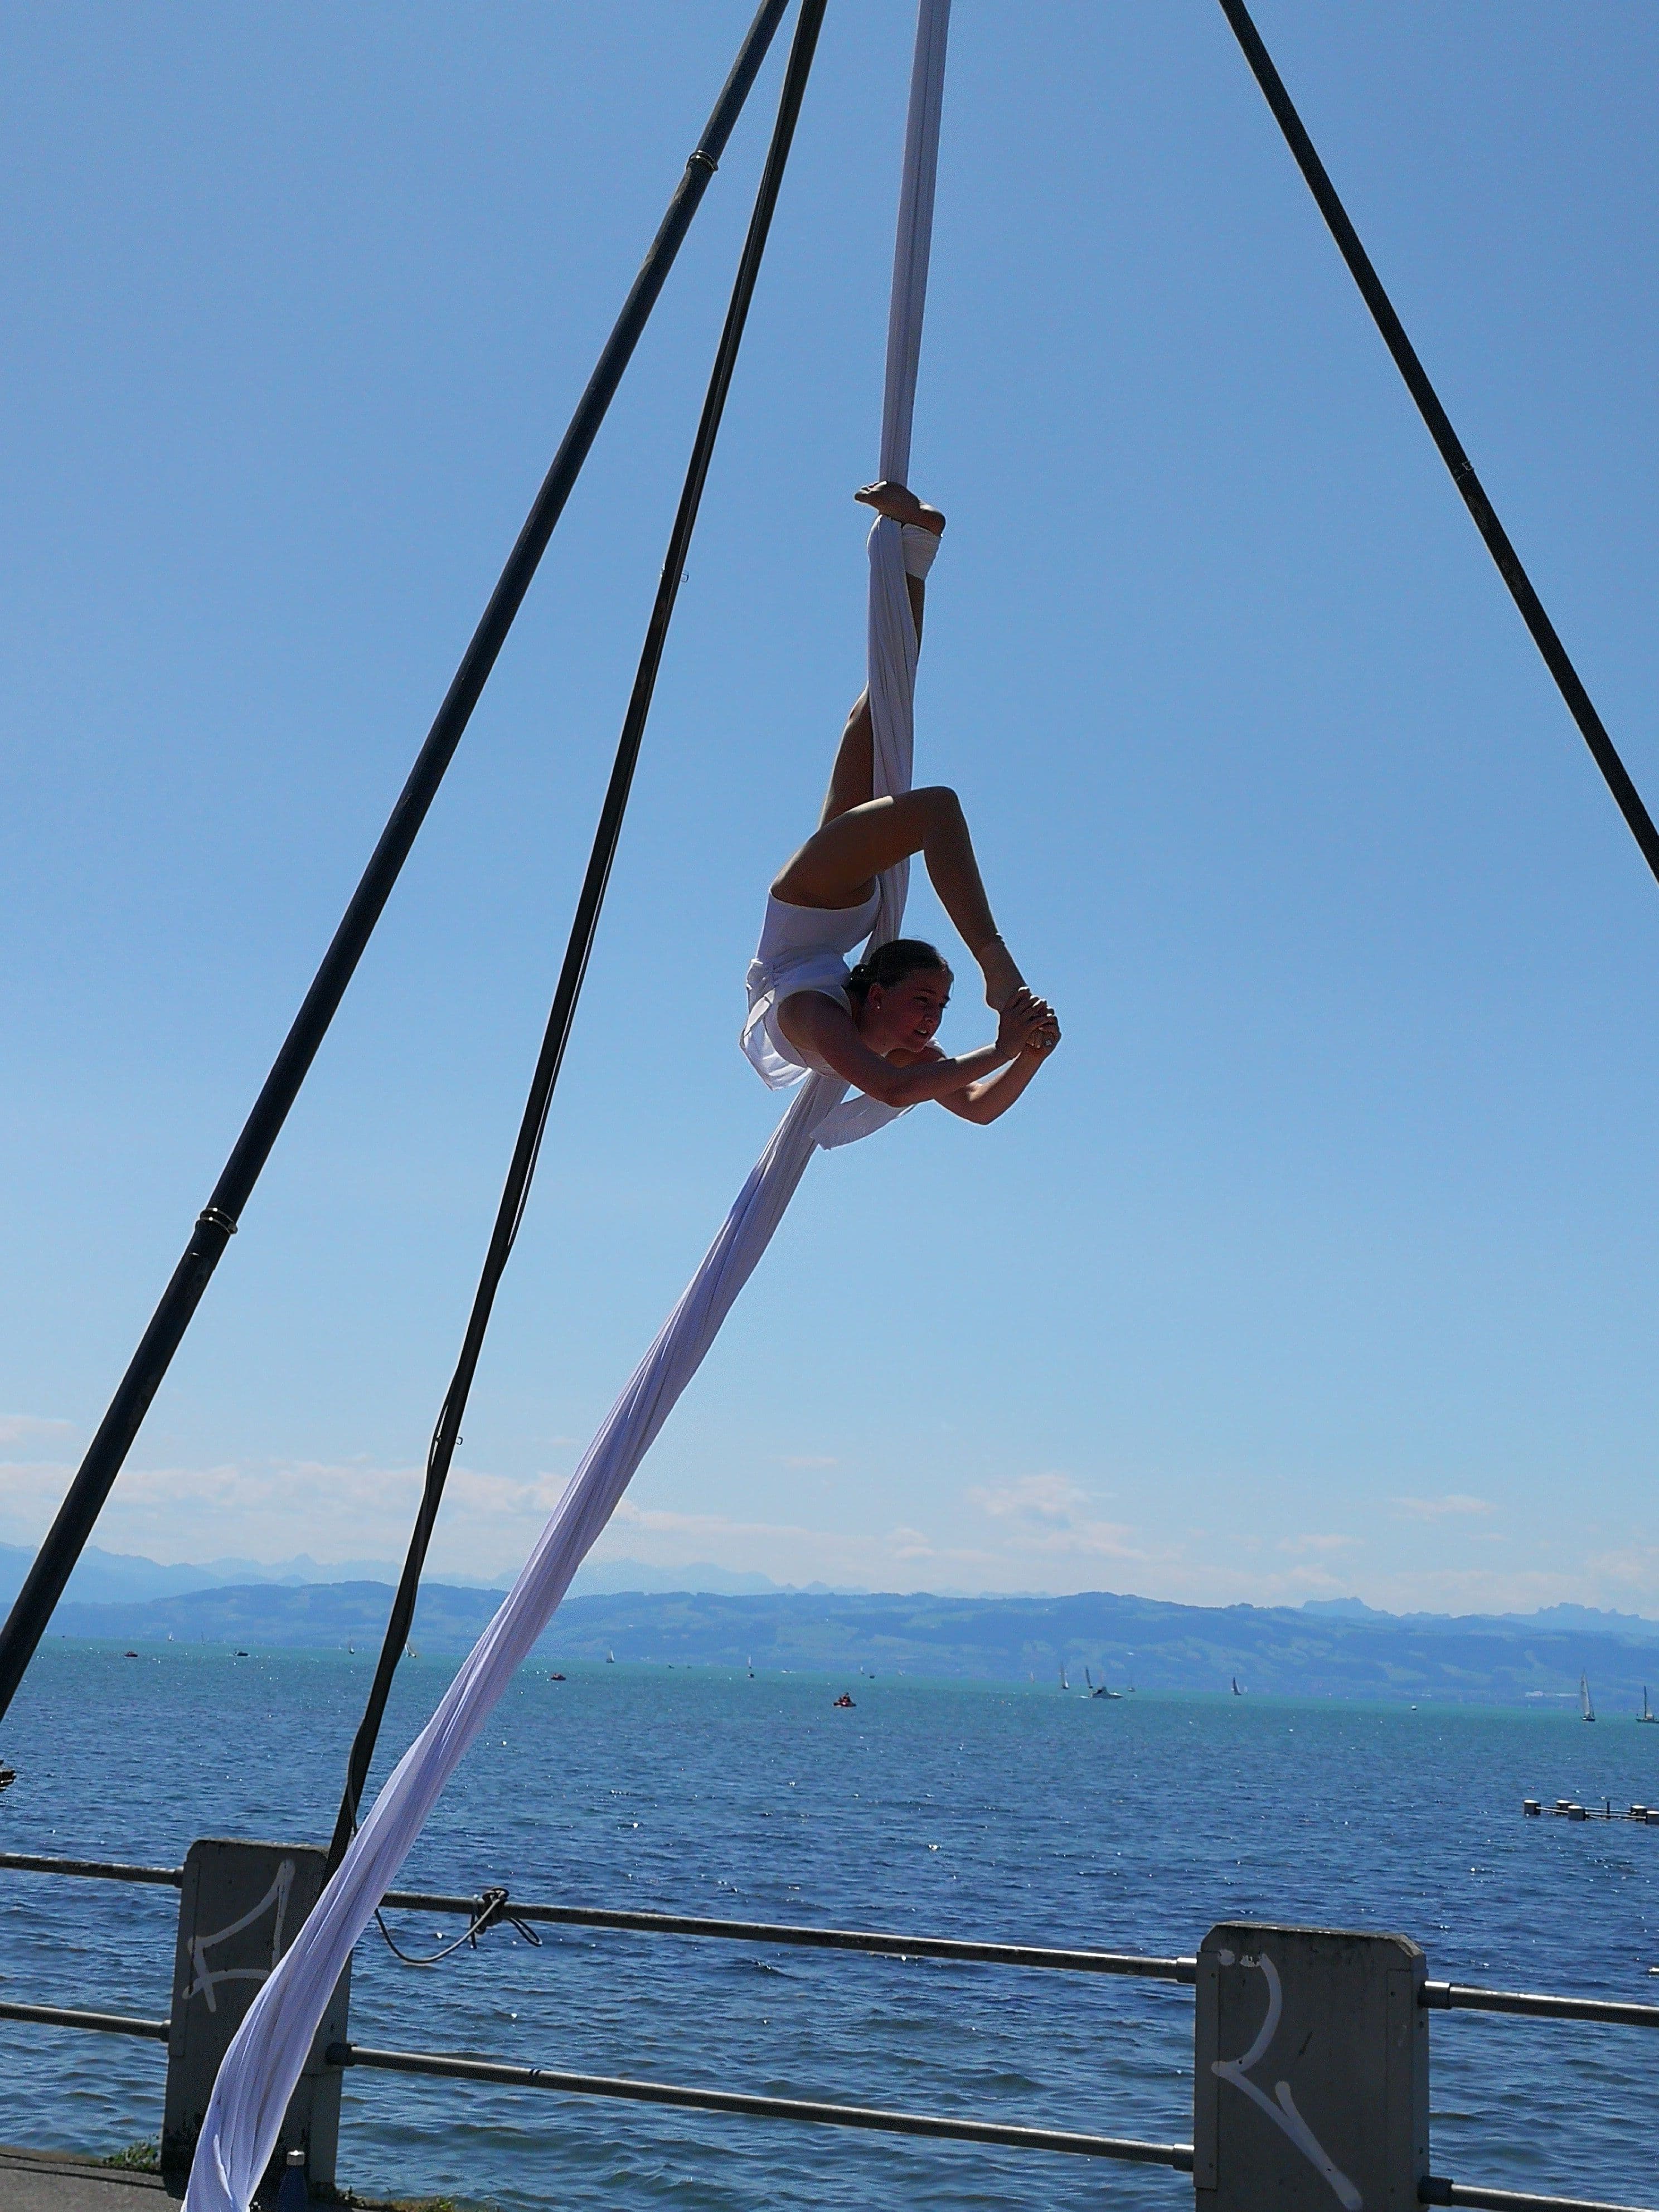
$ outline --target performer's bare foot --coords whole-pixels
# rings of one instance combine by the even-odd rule
[[[1001,1012],[1025,987],[1024,978],[1001,937],[996,935],[978,949],[975,957],[984,975],[986,1003],[994,1011]]]
[[[946,520],[939,510],[925,503],[906,487],[884,479],[860,489],[854,495],[856,501],[872,506],[879,513],[902,524],[913,522],[937,535],[943,533]]]

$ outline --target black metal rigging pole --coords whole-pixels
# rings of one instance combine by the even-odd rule
[[[1307,132],[1243,0],[1218,0],[1328,226],[1446,465],[1537,647],[1652,872],[1659,878],[1659,832],[1474,471]]]
[[[457,1364],[429,1449],[425,1486],[366,1707],[349,1756],[346,1784],[329,1852],[328,1872],[337,1867],[349,1843],[396,1669],[410,1638],[421,1576],[495,1297],[520,1224],[599,919],[669,628],[818,37],[827,0],[802,0],[773,132],[694,443],[655,599],[531,1087]]]
[[[428,811],[786,10],[787,0],[763,1],[395,806],[206,1207],[75,1478],[0,1635],[0,1716],[7,1710],[117,1475],[269,1156]]]

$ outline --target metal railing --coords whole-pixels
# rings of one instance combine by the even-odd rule
[[[963,1962],[1132,1977],[1191,1984],[1195,1979],[1197,1960],[924,1936],[595,1908],[525,1905],[513,1901],[512,1917],[533,1923],[587,1926],[633,1932],[763,1942],[909,1958],[935,1958]],[[382,1899],[385,1905],[429,1912],[478,1916],[484,1907],[483,1899],[437,1893],[392,1892]]]
[[[1193,2171],[1194,2147],[1062,2130],[519,2065],[440,2052],[391,2051],[343,2039],[328,2045],[330,2066],[489,2083],[772,2120],[963,2142]],[[1197,1978],[1196,1957],[1130,1954],[592,1907],[519,1903],[507,1907],[512,1920],[646,1935],[770,1944],[874,1955],[1145,1979],[1190,1987]],[[1426,2008],[1659,2029],[1659,2005],[1430,1981],[1422,1985],[1419,2002]],[[1486,2209],[1486,2212],[1643,2212],[1643,2208],[1482,2187],[1435,2176],[1419,2185],[1423,2203]],[[179,1887],[184,1869],[0,1851],[0,1869]],[[0,2019],[167,2040],[171,2023],[110,2013],[0,2001]],[[500,1914],[500,1899],[424,1892],[389,1892],[382,1902],[388,1907],[465,1917],[482,1929]]]
[[[329,2045],[328,2063],[630,2100],[775,2120],[785,2120],[1089,2156],[1193,2170],[1193,2147],[908,2112],[580,2074],[431,2053],[386,2051],[346,2043]]]
[[[167,2041],[172,2026],[168,2020],[148,2020],[133,2016],[99,2011],[0,2001],[0,2018],[39,2025],[58,2026]]]

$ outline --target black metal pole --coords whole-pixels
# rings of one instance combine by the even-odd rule
[[[1243,0],[1218,0],[1322,213],[1418,409],[1539,650],[1651,871],[1659,878],[1659,833],[1474,470],[1304,125]]]
[[[819,33],[827,0],[803,0],[773,132],[694,443],[660,579],[543,1041],[457,1364],[430,1445],[424,1489],[362,1718],[352,1746],[345,1787],[330,1849],[328,1871],[338,1866],[351,1837],[392,1680],[410,1632],[421,1576],[496,1294],[520,1224],[599,919],[669,628]]]
[[[204,1212],[71,1485],[0,1636],[0,1716],[5,1714],[157,1389],[228,1242],[381,913],[520,606],[540,560],[767,53],[788,0],[763,0],[392,814]]]

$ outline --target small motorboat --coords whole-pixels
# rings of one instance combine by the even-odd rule
[[[563,1672],[554,1671],[550,1672],[547,1679],[551,1682],[563,1682],[568,1679]]]
[[[835,1709],[848,1710],[854,1709],[854,1701],[848,1693],[844,1692],[832,1702]]]

